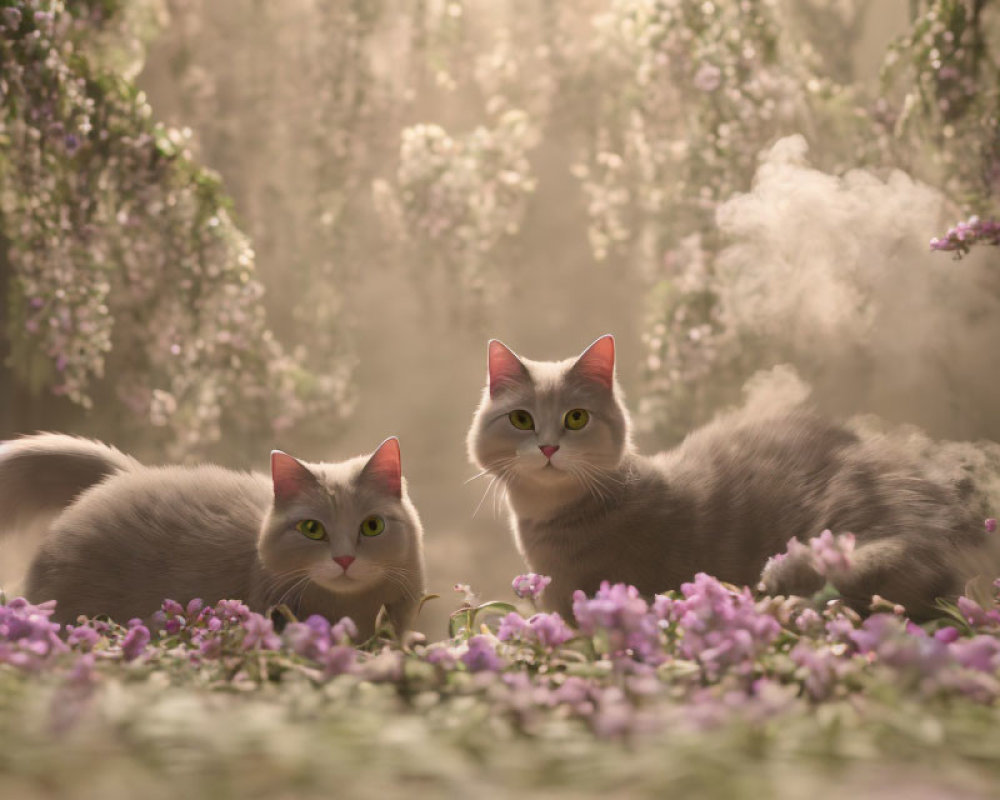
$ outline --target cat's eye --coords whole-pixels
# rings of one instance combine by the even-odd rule
[[[370,537],[379,536],[385,529],[385,522],[383,518],[377,515],[371,515],[364,519],[360,527],[360,531],[362,535]]]
[[[322,523],[317,520],[311,519],[307,519],[297,522],[296,529],[308,538],[314,540],[320,540],[326,537],[326,533],[325,528]]]
[[[584,409],[574,409],[567,412],[564,417],[564,426],[570,430],[580,430],[588,424],[589,420],[589,412]]]
[[[531,414],[524,410],[520,409],[511,412],[508,416],[512,425],[519,430],[534,430],[534,422]]]

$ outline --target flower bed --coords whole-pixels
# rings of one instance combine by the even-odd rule
[[[336,783],[361,796],[395,790],[419,777],[418,797],[475,786],[488,796],[500,786],[581,794],[688,786],[700,796],[738,796],[757,792],[786,797],[793,786],[831,797],[819,766],[887,798],[906,781],[947,792],[977,791],[1000,774],[1000,750],[990,745],[997,729],[1000,688],[1000,606],[963,597],[933,622],[917,626],[889,606],[863,619],[836,599],[764,598],[701,574],[679,590],[646,600],[633,587],[606,584],[592,597],[577,592],[573,608],[580,627],[532,608],[546,581],[530,574],[513,581],[521,603],[478,602],[464,586],[465,599],[452,616],[451,638],[433,643],[414,633],[397,642],[384,630],[368,642],[356,643],[353,622],[260,616],[236,601],[182,606],[168,599],[149,623],[85,619],[64,629],[49,620],[54,606],[15,598],[0,607],[0,733],[8,744],[0,758],[0,790],[27,786],[71,793],[104,781],[131,792],[171,776],[191,793],[281,791],[282,780],[318,795]],[[73,783],[73,765],[81,761],[98,764],[83,784]]]

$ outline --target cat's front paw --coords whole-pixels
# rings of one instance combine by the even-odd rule
[[[758,588],[769,595],[774,595],[810,597],[824,587],[826,580],[816,569],[811,555],[808,551],[801,553],[783,554],[770,558],[763,568]]]

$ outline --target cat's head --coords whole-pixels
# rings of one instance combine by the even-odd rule
[[[280,451],[272,451],[270,462],[275,501],[263,524],[258,547],[263,564],[270,572],[296,579],[306,577],[335,593],[355,593],[386,581],[399,587],[412,584],[421,577],[412,573],[419,568],[419,551],[422,532],[417,512],[407,497],[397,438],[386,439],[373,454],[338,463],[306,464]]]
[[[579,356],[558,362],[534,361],[520,357],[496,339],[488,345],[488,379],[468,437],[469,455],[474,462],[514,487],[521,483],[536,486],[592,483],[596,476],[619,465],[630,446],[629,420],[615,376],[615,349],[612,335],[598,339]]]

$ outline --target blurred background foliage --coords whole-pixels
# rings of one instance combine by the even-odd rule
[[[1000,295],[987,252],[957,268],[926,245],[946,222],[997,213],[999,10],[989,0],[453,0],[129,0],[0,0],[0,358],[0,435],[54,427],[102,437],[154,460],[208,457],[242,465],[280,444],[314,459],[370,449],[387,433],[400,433],[420,506],[441,531],[440,569],[468,567],[490,551],[462,534],[476,489],[461,490],[463,433],[482,384],[484,339],[497,335],[532,357],[566,357],[609,329],[619,336],[620,368],[646,446],[665,446],[740,397],[741,386],[758,370],[789,362],[816,388],[821,406],[838,413],[873,411],[953,437],[999,436],[992,360],[960,360],[946,347],[977,347],[996,332],[986,324]],[[811,304],[826,282],[843,297],[836,314]],[[925,336],[900,332],[927,308]],[[780,187],[819,186],[803,203]],[[493,548],[515,561],[499,531]],[[884,388],[893,369],[909,377]],[[871,264],[891,264],[875,281]]]

